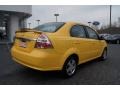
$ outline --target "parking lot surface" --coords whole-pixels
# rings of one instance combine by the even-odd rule
[[[98,85],[109,84],[120,84],[120,45],[110,44],[112,45],[108,45],[108,59],[105,61],[95,60],[91,62],[89,62],[85,64],[79,65],[77,72],[73,77],[69,78],[63,78],[60,73],[61,72],[54,72],[56,71],[48,72],[43,72],[26,68],[18,64],[12,60],[10,53],[7,47],[7,45],[0,45],[0,84],[16,84],[14,85],[20,84],[45,85],[43,84],[52,85],[60,84],[64,85],[69,84],[89,85],[93,85],[98,84]]]

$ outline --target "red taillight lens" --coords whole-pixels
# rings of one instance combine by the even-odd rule
[[[52,48],[53,47],[52,44],[48,38],[45,34],[42,34],[37,38],[35,47],[38,48]]]

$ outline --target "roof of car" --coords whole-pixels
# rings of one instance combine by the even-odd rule
[[[69,21],[65,23],[77,24],[84,25],[85,26],[89,26],[82,23],[78,22]]]

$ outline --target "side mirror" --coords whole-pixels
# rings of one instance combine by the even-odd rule
[[[99,40],[105,40],[103,36],[99,36]]]

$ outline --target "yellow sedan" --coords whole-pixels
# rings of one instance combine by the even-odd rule
[[[70,22],[50,22],[40,25],[33,29],[20,30],[16,32],[16,34],[14,44],[11,50],[11,54],[14,60],[19,63],[25,66],[35,69],[43,71],[57,70],[61,70],[62,71],[64,75],[69,77],[74,75],[76,71],[77,66],[80,64],[90,61],[94,59],[99,58],[104,61],[107,57],[107,45],[105,41],[101,38],[99,36],[97,32],[93,29],[86,25],[80,23]]]

